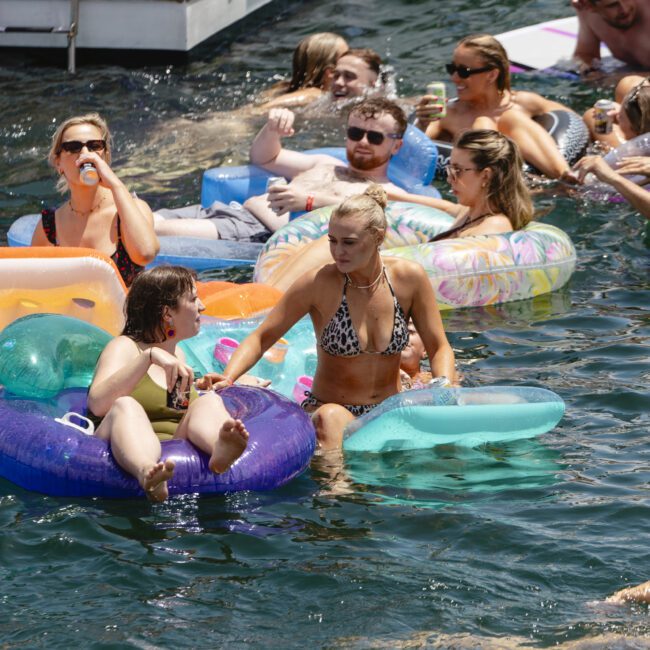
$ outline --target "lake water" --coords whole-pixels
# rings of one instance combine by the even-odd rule
[[[650,621],[646,607],[607,608],[594,603],[616,589],[650,578],[649,318],[648,235],[644,220],[625,205],[585,202],[548,185],[534,198],[545,219],[567,230],[578,251],[578,268],[568,287],[550,296],[489,309],[456,311],[444,319],[464,373],[475,384],[526,384],[547,387],[565,398],[568,412],[557,428],[539,439],[469,450],[448,446],[428,452],[386,454],[378,458],[350,455],[338,479],[321,463],[281,490],[210,498],[182,497],[155,508],[143,502],[57,499],[28,492],[0,479],[0,604],[0,644],[4,647],[180,648],[184,647],[325,648],[546,647],[594,639],[593,647],[650,647]],[[290,53],[300,37],[317,30],[341,32],[355,46],[372,46],[395,66],[400,95],[418,95],[429,80],[441,78],[455,40],[472,31],[501,31],[570,13],[565,0],[349,0],[345,2],[281,1],[202,48],[186,63],[118,66],[83,62],[76,78],[67,76],[63,52],[53,65],[0,51],[0,213],[2,237],[14,217],[57,203],[52,172],[45,163],[48,139],[57,120],[88,110],[99,110],[108,118],[116,137],[115,168],[155,208],[197,202],[203,166],[245,162],[250,139],[263,120],[231,113],[289,67]],[[583,110],[599,96],[598,88],[535,75],[515,78],[515,87],[535,90]],[[295,148],[340,142],[338,126],[302,118]],[[246,280],[247,273],[221,274]]]

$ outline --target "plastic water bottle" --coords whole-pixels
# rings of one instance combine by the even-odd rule
[[[85,185],[92,186],[98,184],[99,180],[99,175],[95,167],[90,162],[86,162],[81,165],[80,170],[80,176],[81,180]]]

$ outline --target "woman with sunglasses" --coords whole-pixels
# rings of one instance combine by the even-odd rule
[[[153,215],[147,203],[133,196],[111,168],[110,132],[106,123],[99,114],[90,114],[69,118],[60,125],[53,137],[48,159],[60,176],[57,188],[62,192],[69,191],[69,199],[56,209],[45,209],[32,237],[32,246],[65,246],[93,248],[110,256],[115,263],[126,285],[130,286],[134,278],[157,254],[159,246],[153,227]]]
[[[216,383],[217,387],[232,383],[256,363],[267,349],[301,318],[308,314],[312,320],[317,340],[318,361],[312,389],[301,406],[312,415],[320,447],[325,450],[341,448],[343,428],[357,416],[367,413],[388,397],[400,392],[400,357],[409,342],[408,322],[411,318],[424,343],[434,376],[444,376],[455,382],[454,354],[447,340],[431,284],[422,266],[413,262],[396,258],[383,259],[379,252],[386,233],[386,193],[380,185],[373,184],[362,194],[346,198],[333,212],[329,223],[328,242],[333,262],[304,274],[290,287],[264,321],[236,350],[224,371],[225,382]]]
[[[517,143],[525,160],[549,178],[559,178],[571,182],[575,182],[568,163],[561,154],[555,141],[541,125],[532,119],[553,110],[570,110],[564,105],[547,99],[535,93],[514,91],[510,85],[510,65],[504,47],[490,35],[480,34],[464,37],[455,48],[452,62],[446,66],[457,91],[457,99],[449,102],[445,117],[436,118],[441,109],[432,96],[424,96],[416,108],[417,125],[425,131],[429,137],[435,140],[451,141],[463,131],[474,128],[488,128],[497,130],[508,136]]]

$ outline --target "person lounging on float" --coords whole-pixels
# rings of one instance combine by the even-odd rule
[[[457,237],[502,234],[523,228],[533,218],[533,206],[522,172],[523,161],[516,144],[506,136],[494,130],[470,130],[463,133],[455,142],[447,169],[447,178],[458,204],[443,199],[414,195],[403,198],[401,193],[388,192],[388,197],[426,205],[443,210],[456,218],[448,230],[435,237],[433,241]],[[304,273],[332,261],[330,250],[326,237],[320,237],[297,250],[289,263],[282,266],[266,280],[268,284],[282,290],[286,289]]]
[[[287,109],[271,109],[267,122],[253,141],[250,152],[251,162],[275,174],[290,179],[289,184],[272,186],[266,194],[249,198],[241,208],[232,208],[216,202],[211,208],[202,211],[203,217],[199,218],[156,218],[156,232],[160,235],[188,236],[242,240],[265,239],[273,232],[288,222],[290,212],[309,210],[338,203],[344,198],[355,194],[372,182],[382,184],[391,195],[407,201],[411,195],[388,181],[387,170],[391,157],[399,151],[407,124],[405,114],[398,105],[383,98],[368,98],[354,106],[348,115],[346,147],[347,165],[337,158],[324,154],[312,155],[286,149],[282,144],[282,138],[293,136],[295,114]]]
[[[582,117],[589,129],[592,139],[602,144],[605,148],[616,147],[639,135],[650,132],[650,77],[645,78],[635,75],[630,75],[620,80],[616,89],[616,107],[612,110],[613,116],[612,130],[608,134],[597,133],[595,129],[594,108],[588,109]]]
[[[510,65],[504,47],[493,37],[484,33],[464,37],[455,48],[452,61],[446,67],[457,90],[457,99],[448,102],[446,117],[436,118],[440,106],[435,103],[436,97],[425,95],[416,107],[417,125],[425,131],[430,138],[451,141],[465,130],[473,128],[493,128],[508,136],[518,144],[524,160],[550,178],[560,178],[571,182],[575,181],[568,164],[560,152],[554,140],[545,129],[532,118],[553,110],[571,111],[568,107],[531,92],[513,91],[510,84]]]
[[[200,314],[204,307],[197,295],[193,273],[186,268],[174,266],[160,266],[140,273],[133,282],[125,303],[126,323],[121,335],[110,341],[100,356],[88,395],[88,410],[99,423],[94,435],[109,442],[114,459],[125,471],[137,478],[147,497],[153,501],[164,501],[168,495],[167,482],[174,474],[174,461],[160,462],[162,439],[184,438],[210,456],[208,467],[215,473],[225,472],[243,452],[247,445],[248,433],[243,423],[230,417],[220,397],[210,390],[221,375],[207,374],[194,383],[193,373],[177,343],[198,334],[200,326]],[[189,394],[189,404],[179,407],[167,398],[176,388],[182,396]],[[199,396],[194,385],[210,391]]]
[[[159,249],[159,244],[153,228],[153,215],[147,203],[133,196],[111,168],[111,136],[107,124],[99,114],[92,113],[66,119],[54,133],[48,159],[60,176],[57,188],[62,192],[69,190],[70,199],[57,209],[45,209],[31,241],[33,246],[68,246],[93,248],[110,256],[115,263],[126,285],[130,285],[138,273],[154,259]],[[90,173],[99,177],[94,184],[85,184],[80,169],[87,164],[91,165]]]
[[[229,384],[255,364],[267,349],[301,318],[307,314],[311,317],[318,343],[318,360],[311,393],[302,405],[311,414],[320,446],[324,450],[341,448],[344,426],[357,416],[368,412],[385,399],[400,391],[400,355],[409,342],[407,323],[410,317],[422,338],[430,360],[433,374],[455,380],[454,354],[447,340],[433,290],[424,269],[416,263],[399,259],[382,260],[379,250],[385,236],[387,224],[385,215],[386,193],[379,185],[373,184],[362,194],[345,199],[333,212],[329,225],[329,246],[334,262],[304,274],[288,290],[262,323],[235,351],[224,371],[225,380],[216,386]]]

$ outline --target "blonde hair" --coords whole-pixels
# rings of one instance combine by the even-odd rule
[[[492,36],[487,34],[474,34],[465,37],[459,41],[457,47],[461,46],[474,49],[484,61],[486,65],[498,70],[497,86],[499,91],[502,93],[511,89],[510,74],[510,65],[506,51],[499,41]]]
[[[335,67],[342,44],[347,47],[346,40],[336,34],[327,32],[313,34],[302,39],[294,51],[292,65],[292,77],[285,92],[295,91],[301,88],[314,87],[320,88],[323,84],[326,71]]]
[[[61,146],[65,132],[69,127],[85,124],[89,124],[96,127],[101,132],[101,139],[105,140],[106,144],[106,148],[104,152],[104,158],[110,166],[111,160],[111,136],[110,131],[106,122],[98,113],[90,113],[83,115],[69,118],[60,124],[52,137],[51,146],[48,155],[48,162],[55,170],[57,160],[60,155],[62,150]],[[65,193],[68,189],[68,185],[64,176],[60,175],[57,185],[57,190],[61,193]]]
[[[504,214],[510,221],[514,230],[520,230],[532,219],[534,212],[532,201],[523,176],[523,168],[524,162],[517,145],[514,141],[499,132],[486,129],[476,129],[463,132],[455,142],[453,147],[468,151],[473,164],[480,170],[489,168],[492,172],[488,187],[488,206],[493,212]]]
[[[622,102],[622,107],[626,114],[630,122],[630,126],[636,135],[641,135],[650,131],[650,85],[646,85],[650,82],[650,77],[647,77],[629,91]]]
[[[355,195],[347,198],[333,210],[331,218],[344,218],[352,216],[359,216],[367,221],[366,228],[374,231],[383,237],[387,228],[387,219],[385,213],[385,208],[387,205],[387,196],[386,192],[382,186],[377,184],[370,184],[363,194]]]

